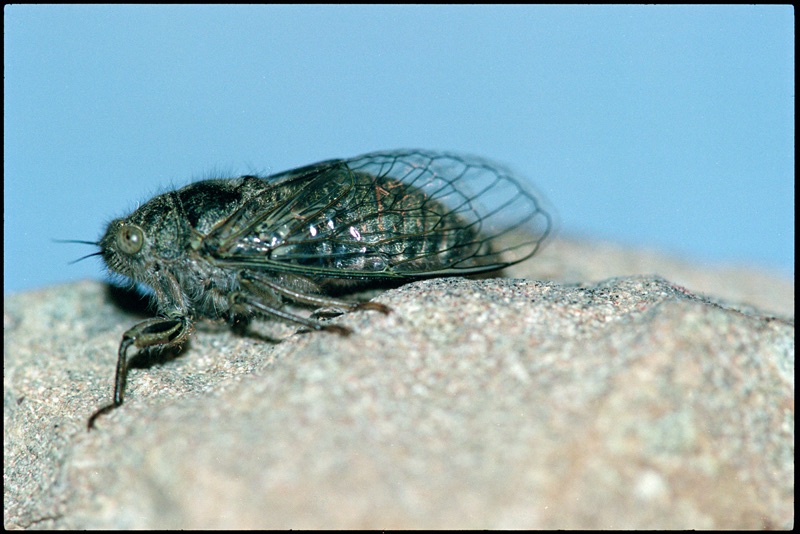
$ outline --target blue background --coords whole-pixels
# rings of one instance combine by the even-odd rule
[[[98,257],[68,266],[68,262],[94,250],[91,246],[55,244],[51,238],[98,240],[107,222],[165,189],[209,176],[275,172],[329,158],[353,156],[376,149],[418,147],[474,153],[502,161],[533,181],[559,212],[560,232],[660,248],[699,262],[737,262],[764,266],[794,277],[794,16],[791,6],[678,7],[628,6],[286,6],[194,7],[29,6],[5,6],[4,221],[4,293],[84,278],[104,278]]]

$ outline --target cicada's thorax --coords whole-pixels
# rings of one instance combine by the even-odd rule
[[[175,241],[162,234],[159,238],[164,249],[165,267],[171,279],[179,285],[183,307],[194,317],[218,318],[228,314],[231,304],[231,295],[240,289],[236,271],[216,264],[212,259],[202,253],[206,238],[238,212],[250,199],[265,189],[264,181],[255,177],[248,176],[232,179],[208,180],[192,184],[168,194],[176,217],[176,233],[181,236]],[[181,252],[165,260],[169,250]]]

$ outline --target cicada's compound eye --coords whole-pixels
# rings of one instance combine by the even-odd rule
[[[119,229],[116,236],[116,244],[121,252],[131,255],[138,253],[143,248],[144,236],[143,231],[138,226],[130,224],[122,224]]]

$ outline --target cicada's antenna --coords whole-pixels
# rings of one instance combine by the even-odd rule
[[[84,244],[96,246],[100,246],[100,243],[95,241],[75,240],[67,240],[53,239],[53,242],[60,243],[71,243]],[[91,257],[102,255],[102,251],[98,251],[72,261],[67,264],[71,265]]]

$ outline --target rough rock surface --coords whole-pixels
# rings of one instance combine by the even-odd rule
[[[4,525],[9,528],[624,528],[790,528],[794,520],[794,367],[793,282],[743,270],[701,269],[657,254],[626,251],[611,245],[557,241],[538,258],[514,268],[506,279],[418,281],[375,297],[394,310],[388,317],[368,310],[333,319],[357,332],[348,338],[327,333],[296,334],[293,327],[275,323],[257,324],[255,336],[236,336],[225,328],[201,327],[181,354],[161,361],[144,361],[129,374],[126,405],[98,421],[96,431],[86,432],[87,415],[110,400],[116,353],[122,331],[148,315],[126,310],[104,284],[88,281],[4,298]]]

